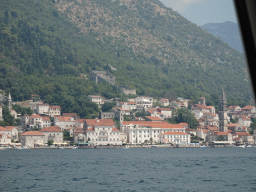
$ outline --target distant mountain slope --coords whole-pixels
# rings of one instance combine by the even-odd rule
[[[38,94],[45,98],[48,103],[59,104],[66,110],[76,109],[78,113],[85,117],[98,110],[88,102],[87,95],[92,94],[101,94],[108,98],[122,97],[113,87],[97,84],[86,79],[80,79],[80,73],[85,73],[88,77],[91,70],[109,70],[115,76],[117,85],[124,84],[137,89],[137,93],[141,95],[149,95],[160,98],[170,91],[178,96],[197,101],[199,97],[204,96],[209,105],[217,105],[220,87],[224,87],[230,103],[235,104],[249,102],[252,98],[252,92],[244,55],[233,49],[226,43],[215,37],[196,25],[190,22],[171,9],[166,7],[158,0],[28,0],[0,0],[0,89],[10,92],[16,100],[30,99],[30,94]],[[111,71],[107,64],[109,64],[118,70]]]
[[[237,50],[242,53],[244,52],[243,48],[242,39],[240,35],[239,27],[238,24],[233,22],[227,21],[228,22],[220,23],[209,23],[202,26],[201,27],[206,30],[213,35],[217,37],[219,37],[224,41],[228,43],[229,45]]]

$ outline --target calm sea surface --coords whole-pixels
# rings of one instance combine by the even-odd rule
[[[0,191],[60,191],[167,191],[233,191],[256,191],[256,147],[250,148],[166,148],[162,149],[150,148],[110,149],[80,149],[76,150],[68,149],[51,149],[19,150],[0,150]]]

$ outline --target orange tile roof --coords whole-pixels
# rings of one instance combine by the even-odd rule
[[[239,123],[231,123],[226,126],[230,127],[235,127],[239,125]]]
[[[94,127],[92,127],[86,130],[87,131],[94,131]]]
[[[75,113],[63,113],[62,116],[65,117],[77,117],[77,114]]]
[[[242,110],[246,110],[253,109],[253,106],[249,105],[246,105],[246,106],[242,108]]]
[[[71,121],[71,118],[73,117],[66,117],[56,116],[53,118],[57,120],[55,121]]]
[[[146,116],[146,118],[151,120],[152,121],[162,121],[159,117],[153,116]]]
[[[0,137],[1,139],[4,134],[8,137],[6,138],[12,138],[10,136],[4,133],[0,133]]]
[[[190,135],[188,133],[180,132],[167,132],[160,134],[161,135]]]
[[[60,126],[49,126],[51,127],[47,127],[39,131],[40,132],[64,132],[58,127]]]
[[[10,131],[14,129],[14,128],[18,128],[15,126],[5,126],[7,127],[3,127],[7,130],[5,131]],[[1,126],[0,129],[1,131]]]
[[[157,110],[160,109],[158,110],[165,111],[173,111],[169,108],[157,108]]]
[[[48,117],[42,117],[42,120],[45,121],[50,121],[50,118]]]
[[[119,131],[120,133],[120,130],[116,128],[114,128],[113,126],[112,131]]]
[[[246,132],[237,132],[235,133],[239,136],[252,136],[252,135]]]
[[[85,121],[85,119],[78,119],[76,120],[80,123],[84,123]]]
[[[42,116],[38,115],[33,115],[29,116],[29,118],[42,118]]]
[[[45,135],[38,131],[29,131],[21,134],[19,135],[23,136],[43,136]]]
[[[115,122],[111,119],[86,119],[85,122],[87,125],[88,126],[115,126]]]
[[[227,132],[214,132],[214,135],[218,136],[229,135],[231,133]]]
[[[49,106],[49,109],[53,109],[54,110],[59,109],[60,111],[60,106]]]
[[[184,129],[184,127],[178,124],[171,124],[165,121],[154,121],[156,122],[152,121],[123,121],[122,124],[125,125],[131,125],[129,124],[136,125],[141,125],[139,126],[144,127],[161,128],[171,128],[175,129],[176,128],[180,129]]]

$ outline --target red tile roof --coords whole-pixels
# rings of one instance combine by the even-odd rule
[[[214,132],[214,135],[219,136],[229,135],[231,133],[227,132]]]
[[[190,135],[188,133],[180,132],[167,132],[160,134],[161,135]]]
[[[156,122],[152,121],[123,121],[122,124],[125,125],[131,125],[129,124],[136,125],[141,125],[139,126],[144,127],[161,128],[173,128],[184,129],[184,127],[178,124],[171,124],[165,121],[154,121]]]
[[[65,117],[77,117],[77,114],[75,113],[63,113],[62,116]]]
[[[146,116],[146,118],[152,121],[162,121],[159,117],[153,116]]]
[[[64,132],[58,127],[60,126],[49,126],[51,127],[47,127],[39,131],[40,132]]]
[[[246,106],[241,109],[244,110],[250,110],[254,108],[254,107],[250,105],[246,105]]]
[[[252,135],[246,132],[236,132],[236,135],[241,136],[252,136]]]
[[[8,137],[6,138],[12,138],[10,136],[4,133],[0,133],[0,137],[1,139],[4,134]]]
[[[113,126],[112,131],[119,131],[120,133],[120,130],[116,128],[114,128]]]
[[[57,120],[55,121],[71,121],[71,118],[73,117],[66,117],[56,116],[53,118]]]
[[[115,126],[115,122],[111,119],[86,119],[85,122],[87,125],[88,126]]]
[[[29,131],[21,134],[19,135],[23,136],[43,136],[45,135],[38,131]]]

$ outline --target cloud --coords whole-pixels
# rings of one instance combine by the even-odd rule
[[[174,10],[178,12],[184,12],[188,9],[190,5],[195,4],[202,4],[203,2],[203,0],[171,0],[173,1],[167,0],[162,0],[163,2],[165,1],[169,6],[170,7]]]

